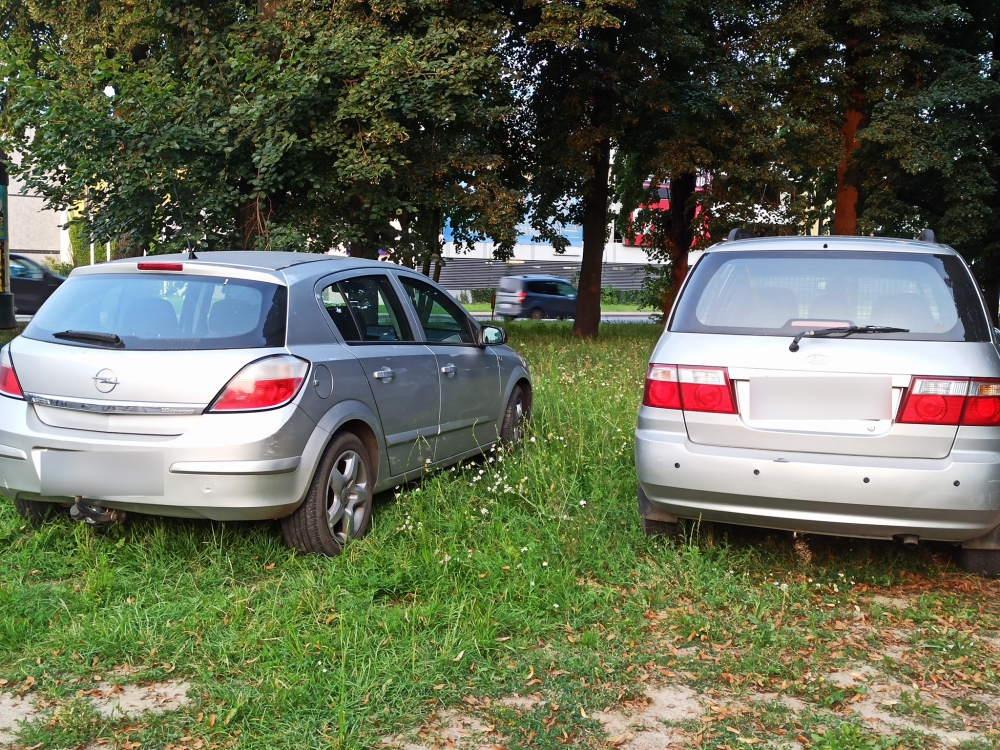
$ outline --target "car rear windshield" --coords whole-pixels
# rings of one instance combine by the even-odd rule
[[[23,335],[30,338],[77,346],[108,346],[97,340],[69,336],[67,331],[117,335],[126,350],[199,350],[278,347],[285,344],[287,288],[276,284],[233,278],[153,273],[131,274],[115,273],[72,277],[62,284],[31,321]]]
[[[974,282],[964,263],[957,256],[914,253],[818,251],[795,251],[708,252],[696,266],[671,321],[670,331],[701,333],[790,336],[801,330],[849,325],[906,328],[906,333],[879,334],[879,339],[954,341],[990,341],[989,327]]]
[[[512,278],[507,277],[500,280],[499,285],[499,291],[507,293],[516,292],[520,290],[520,279]]]

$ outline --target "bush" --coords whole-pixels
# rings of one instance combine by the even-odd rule
[[[495,294],[495,289],[491,288],[483,288],[481,289],[475,289],[471,290],[471,302],[474,304],[479,303],[483,303],[487,304],[491,303],[494,292]]]
[[[43,261],[53,273],[62,276],[68,276],[75,266],[73,262],[65,263],[53,258],[48,258]]]
[[[623,290],[612,288],[602,288],[602,304],[630,305],[640,305],[643,301],[642,290]]]

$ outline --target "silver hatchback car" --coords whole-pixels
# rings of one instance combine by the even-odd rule
[[[128,512],[224,520],[280,519],[286,543],[301,551],[335,554],[369,527],[373,494],[417,477],[429,467],[450,465],[502,441],[517,441],[531,405],[531,380],[524,358],[508,347],[503,329],[478,325],[447,293],[418,273],[390,264],[304,253],[213,252],[196,259],[181,255],[124,260],[75,270],[27,326],[0,354],[0,479],[22,515],[40,521],[57,505],[70,506],[74,518],[96,524],[114,522]]]
[[[924,539],[960,543],[962,566],[980,573],[1000,574],[1000,374],[998,340],[973,277],[960,256],[925,232],[926,241],[844,237],[790,237],[726,241],[709,248],[691,271],[651,357],[635,438],[640,511],[647,533],[676,533],[679,517],[816,533],[882,539],[899,538],[909,545]]]

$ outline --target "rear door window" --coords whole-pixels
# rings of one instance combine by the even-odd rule
[[[327,286],[321,293],[321,301],[343,339],[349,343],[360,343],[406,341],[414,340],[399,300],[386,276],[378,275],[351,278]]]
[[[787,336],[803,329],[854,325],[888,326],[908,329],[907,333],[879,334],[879,339],[962,341],[990,341],[989,330],[974,283],[964,264],[956,256],[915,253],[814,251],[710,252],[698,264],[680,301],[669,330],[685,332]]]
[[[275,347],[284,346],[287,314],[287,287],[277,284],[232,278],[171,274],[143,273],[139,274],[115,273],[72,277],[62,284],[29,324],[23,335],[30,338],[77,346],[103,346],[83,341],[53,337],[57,333],[69,331],[115,334],[121,339],[123,348],[137,350],[198,350]]]
[[[555,283],[551,281],[539,280],[537,281],[529,281],[527,286],[529,292],[544,295],[558,295],[559,293]]]

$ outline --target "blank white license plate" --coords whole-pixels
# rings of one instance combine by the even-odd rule
[[[47,496],[113,497],[118,496],[164,496],[164,458],[162,452],[144,451],[101,452],[97,451],[48,451],[40,454],[41,495]]]
[[[892,419],[892,384],[890,376],[825,377],[750,377],[749,382],[749,415],[752,420],[875,420]]]

